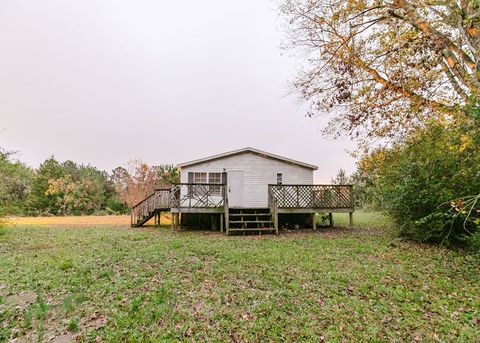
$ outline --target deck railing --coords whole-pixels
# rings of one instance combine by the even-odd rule
[[[330,209],[353,208],[352,185],[276,185],[269,185],[269,206],[271,206],[272,198],[276,203],[276,208],[309,208]]]
[[[226,192],[226,184],[198,183],[179,183],[173,185],[171,191],[171,208],[178,208],[186,207],[190,208],[207,208],[224,207]]]

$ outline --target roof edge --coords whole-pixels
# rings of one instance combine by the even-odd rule
[[[258,155],[262,155],[268,158],[270,158],[301,166],[309,169],[316,170],[318,169],[318,166],[306,163],[267,152],[257,149],[250,147],[239,149],[223,153],[210,156],[203,158],[177,164],[176,166],[179,168],[190,166],[206,162],[208,161],[215,160],[234,155],[250,152]]]

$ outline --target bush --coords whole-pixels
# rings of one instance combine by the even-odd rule
[[[467,242],[470,248],[475,251],[480,253],[480,231],[478,231],[476,232],[468,238]]]
[[[432,124],[408,139],[406,143],[389,150],[380,151],[383,157],[375,172],[375,188],[376,197],[399,226],[401,235],[415,240],[447,244],[464,242],[478,229],[474,222],[479,213],[474,210],[469,219],[465,221],[467,213],[462,207],[461,198],[480,193],[480,145],[477,126],[470,122],[466,121],[460,125],[448,128],[438,123]]]
[[[124,214],[128,212],[128,207],[125,203],[121,201],[116,197],[112,197],[107,200],[106,209],[107,213],[110,214]]]
[[[2,208],[0,208],[0,230],[5,226],[6,222],[6,214]]]

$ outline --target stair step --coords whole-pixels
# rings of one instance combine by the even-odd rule
[[[257,214],[251,213],[242,214],[236,213],[230,213],[229,216],[234,217],[238,217],[245,216],[243,217],[252,216],[269,216],[272,214],[270,213],[255,213]]]
[[[236,232],[253,231],[274,231],[277,229],[273,228],[240,228],[242,229],[235,228],[231,228],[227,231],[232,232]]]
[[[261,220],[257,221],[229,221],[230,224],[241,224],[246,223],[244,224],[251,223],[261,224],[266,223],[273,223],[273,221],[269,220]]]
[[[270,211],[258,212],[231,212],[230,210],[229,214],[232,215],[268,215],[272,213]]]

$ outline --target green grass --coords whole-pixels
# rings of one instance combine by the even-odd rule
[[[387,216],[379,212],[366,212],[362,210],[358,210],[353,214],[354,226],[365,228],[375,228],[392,229],[393,225]],[[346,227],[349,225],[349,217],[348,213],[334,213],[334,221],[335,225]]]
[[[56,334],[77,336],[80,341],[94,341],[98,335],[104,342],[127,341],[322,341],[409,341],[422,339],[426,341],[475,341],[480,339],[480,274],[478,257],[460,252],[396,241],[382,229],[373,229],[386,218],[357,213],[355,217],[357,225],[370,228],[320,230],[274,236],[226,237],[216,233],[194,232],[171,233],[169,229],[67,228],[10,227],[0,239],[0,342],[19,337],[27,341],[46,340]]]

